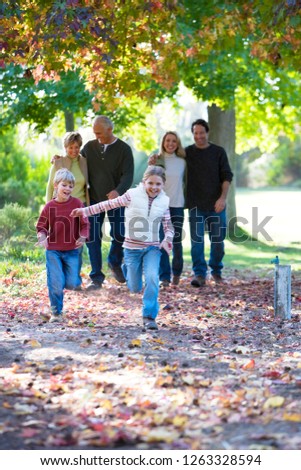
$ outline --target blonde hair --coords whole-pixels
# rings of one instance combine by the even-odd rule
[[[177,148],[175,152],[175,153],[178,157],[185,158],[186,156],[185,150],[184,149],[181,143],[181,141],[178,135],[175,131],[166,131],[161,140],[160,149],[160,155],[164,155],[165,152],[166,154],[166,150],[164,147],[165,140],[168,135],[172,135],[176,137],[177,143]]]
[[[166,176],[164,168],[163,168],[159,166],[148,166],[146,170],[143,175],[142,181],[144,182],[151,176],[157,176],[161,177],[164,183],[166,182]]]
[[[67,132],[64,137],[63,142],[65,148],[70,145],[74,143],[77,143],[81,148],[82,144],[82,139],[81,135],[77,132]]]
[[[75,183],[75,178],[73,174],[68,170],[65,168],[61,168],[63,169],[60,169],[56,172],[54,177],[53,184],[58,185],[60,182],[65,181],[74,185]]]

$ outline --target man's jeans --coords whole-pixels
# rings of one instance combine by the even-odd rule
[[[90,227],[90,236],[87,245],[91,267],[90,278],[94,281],[102,283],[105,277],[104,273],[102,271],[102,253],[101,249],[102,241],[102,228],[105,217],[105,212],[103,212],[89,217]],[[124,207],[108,211],[107,214],[110,224],[110,228],[111,244],[108,256],[108,263],[114,266],[121,266],[123,255],[123,250],[122,246],[124,239]],[[91,201],[91,205],[95,204],[95,201]]]
[[[170,267],[170,263],[169,256],[164,249],[161,250],[160,273],[160,280],[171,280],[171,273],[176,276],[180,276],[182,272],[183,268],[183,257],[182,236],[182,232],[184,220],[184,208],[176,208],[170,207],[170,212],[172,224],[175,232],[173,240],[172,257],[172,262]],[[162,223],[160,229],[160,241],[164,240],[164,233]]]
[[[78,248],[73,250],[66,251],[52,250],[46,250],[46,259],[47,281],[50,302],[52,313],[61,315],[63,307],[63,294],[64,288],[69,289],[73,289],[81,285],[81,280],[79,276],[79,252]]]
[[[143,306],[142,311],[143,317],[146,317],[154,319],[157,317],[159,310],[158,296],[159,292],[159,268],[161,253],[158,247],[151,246],[143,249],[124,249],[124,261],[123,270],[129,290],[132,292],[138,292],[142,291],[143,285],[142,276],[144,275],[145,286],[143,296]]]
[[[216,213],[215,211],[203,211],[197,208],[189,209],[190,237],[191,235],[191,253],[194,275],[199,276],[206,277],[207,269],[207,264],[205,259],[204,248],[205,248],[204,241],[205,228],[208,230],[210,243],[210,251],[209,264],[212,274],[221,274],[223,266],[222,260],[224,256],[224,241],[226,234],[226,210],[224,210],[220,213]]]

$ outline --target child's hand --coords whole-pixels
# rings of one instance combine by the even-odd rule
[[[166,240],[165,241],[164,239],[160,245],[160,249],[164,248],[167,253],[169,255],[172,249],[172,243]]]
[[[34,245],[38,247],[40,246],[45,248],[46,249],[48,245],[47,235],[43,235],[38,238],[38,242]]]
[[[86,238],[83,237],[79,237],[76,241],[75,245],[79,248],[84,245],[85,241],[86,243]]]
[[[84,208],[76,208],[75,210],[74,208],[70,214],[71,217],[75,217],[79,216],[84,215]]]

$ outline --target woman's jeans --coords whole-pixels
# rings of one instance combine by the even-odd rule
[[[170,212],[172,224],[174,228],[174,233],[172,253],[172,262],[170,267],[169,256],[165,250],[161,248],[160,275],[160,280],[171,280],[171,271],[174,276],[180,276],[183,270],[183,257],[182,236],[182,232],[184,220],[184,208],[176,208],[170,207]],[[164,233],[162,223],[160,229],[160,241],[164,240]]]
[[[102,228],[105,217],[105,211],[89,217],[90,227],[90,233],[89,240],[87,243],[91,268],[90,276],[91,280],[102,283],[106,277],[102,271],[102,252],[101,248],[102,242]],[[111,244],[108,256],[108,263],[113,266],[121,266],[123,255],[123,250],[122,246],[124,239],[124,207],[110,210],[107,213],[110,224],[110,228]],[[97,202],[91,201],[91,206]]]
[[[124,249],[124,261],[123,270],[129,290],[134,293],[142,291],[143,285],[142,276],[144,275],[145,286],[143,296],[142,316],[154,319],[157,317],[159,310],[158,296],[159,292],[159,268],[161,253],[158,247],[151,246],[143,249]]]
[[[205,249],[204,241],[205,229],[208,229],[210,244],[210,251],[209,264],[212,274],[221,274],[223,266],[222,260],[224,256],[224,241],[226,234],[226,209],[219,213],[212,211],[203,211],[197,208],[189,209],[190,237],[191,235],[191,254],[194,274],[197,276],[206,277],[207,269],[207,264],[205,258],[204,247]]]
[[[82,284],[79,275],[79,252],[78,248],[73,250],[64,251],[54,250],[46,250],[46,259],[47,281],[50,302],[52,313],[61,315],[63,307],[63,293],[64,289],[74,289]]]

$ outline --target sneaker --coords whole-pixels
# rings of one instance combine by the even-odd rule
[[[158,330],[158,326],[155,320],[151,318],[147,317],[144,317],[143,320],[144,327],[149,330]]]
[[[221,275],[220,274],[216,274],[212,273],[211,276],[213,280],[217,283],[222,283],[224,281]]]
[[[49,323],[58,322],[60,322],[62,319],[63,315],[61,314],[52,314],[49,320]]]
[[[194,277],[191,282],[191,285],[195,287],[201,287],[205,286],[206,282],[205,278],[201,276],[194,276]]]
[[[86,289],[87,291],[91,291],[98,290],[102,288],[102,282],[98,281],[93,281],[93,280],[87,285]]]
[[[180,280],[180,276],[173,275],[172,280],[172,285],[179,285]]]
[[[110,263],[108,263],[108,265],[115,279],[120,283],[125,283],[126,281],[124,275],[120,266],[114,266]]]
[[[160,283],[160,287],[163,288],[169,287],[170,283],[170,281],[166,279],[162,280]]]

